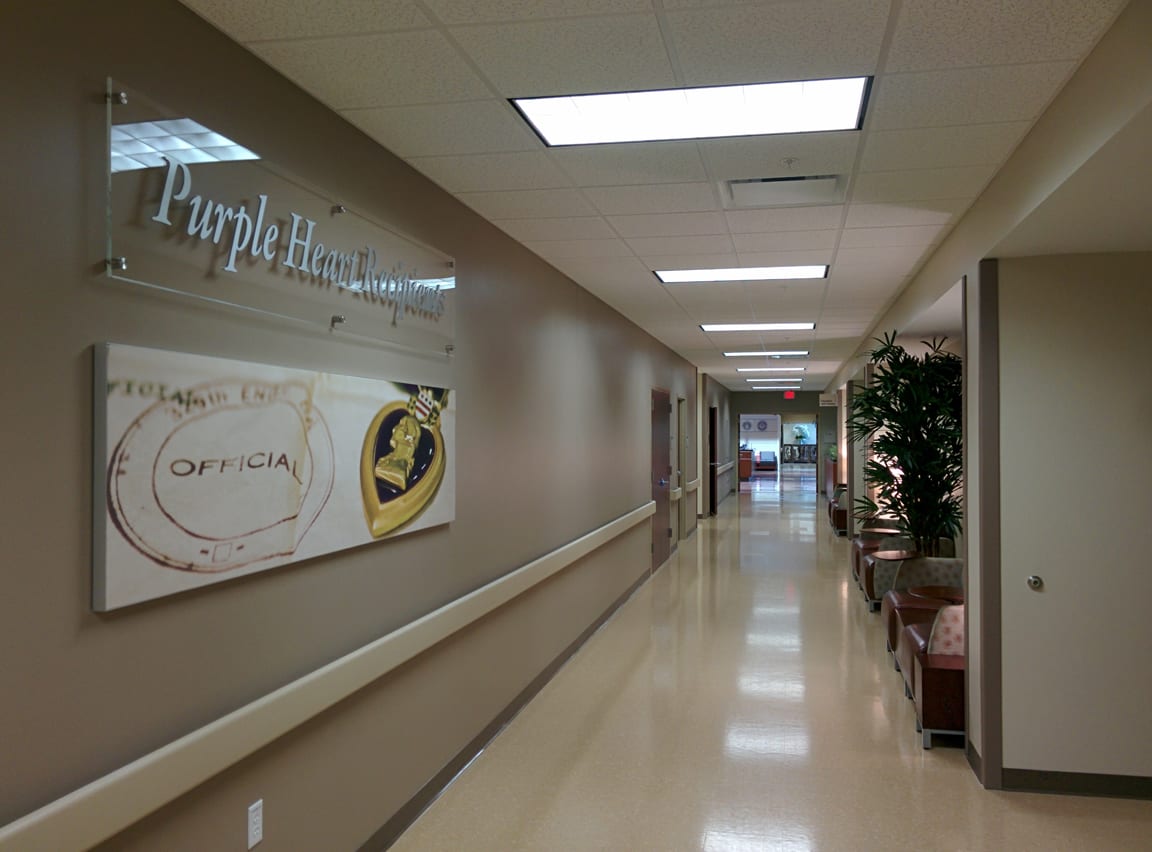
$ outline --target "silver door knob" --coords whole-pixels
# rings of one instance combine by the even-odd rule
[[[1039,590],[1043,587],[1044,583],[1042,578],[1036,575],[1031,575],[1026,580],[1028,587],[1033,590]]]

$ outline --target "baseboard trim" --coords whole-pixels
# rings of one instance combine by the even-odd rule
[[[367,841],[360,848],[357,852],[381,852],[392,846],[399,838],[444,791],[467,766],[486,749],[501,732],[598,630],[653,576],[654,572],[646,571],[517,695],[501,712],[406,803]]]
[[[1017,769],[1004,768],[1002,774],[1002,789],[1014,791],[1138,799],[1152,799],[1152,777]]]
[[[965,752],[968,764],[979,781],[984,784],[983,762],[979,753],[976,749],[971,740],[966,739],[965,744]]]

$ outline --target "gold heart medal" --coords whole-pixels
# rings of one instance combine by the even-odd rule
[[[375,415],[366,433],[361,454],[360,479],[366,520],[372,536],[378,538],[386,535],[418,515],[435,497],[444,474],[446,463],[446,450],[440,428],[440,415],[448,401],[449,389],[407,385],[405,389],[416,387],[408,400],[389,403]]]

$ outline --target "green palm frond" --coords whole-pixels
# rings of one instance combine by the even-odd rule
[[[875,490],[878,500],[857,499],[856,517],[868,517],[880,513],[892,518],[925,552],[934,553],[939,538],[955,538],[962,530],[962,502],[959,494],[963,479],[962,406],[962,363],[959,357],[943,349],[945,338],[923,341],[928,351],[917,357],[895,342],[895,332],[877,339],[878,346],[868,354],[874,367],[871,384],[854,393],[847,429],[853,442],[870,442],[871,457],[863,469],[864,480]]]

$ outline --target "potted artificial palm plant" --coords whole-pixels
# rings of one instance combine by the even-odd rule
[[[856,498],[856,518],[885,515],[913,541],[919,553],[930,556],[940,555],[940,539],[955,539],[962,529],[962,504],[959,492],[963,475],[962,410],[962,362],[958,356],[942,349],[945,339],[933,340],[923,356],[915,356],[896,343],[894,333],[877,340],[880,345],[868,354],[874,368],[870,386],[855,392],[847,425],[852,441],[871,441],[871,454],[862,471],[865,482],[874,489],[878,499]]]

